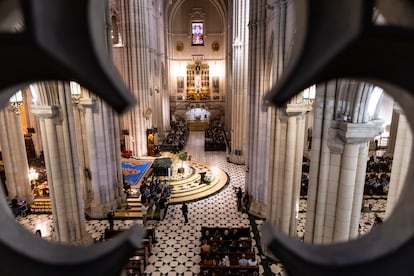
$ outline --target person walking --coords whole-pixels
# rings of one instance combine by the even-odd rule
[[[107,214],[107,218],[109,225],[109,229],[112,230],[113,230],[114,226],[114,212],[112,208]]]
[[[184,202],[181,208],[182,212],[184,217],[185,223],[188,223],[188,207],[186,203]]]
[[[236,193],[237,199],[237,207],[238,211],[241,211],[242,209],[242,197],[243,195],[242,190],[239,186]]]
[[[249,212],[250,202],[250,194],[246,191],[245,193],[242,202],[243,200],[243,210],[246,214],[247,213]]]
[[[145,227],[147,220],[148,204],[147,202],[141,206],[141,210],[143,219],[143,224]]]
[[[167,205],[166,207],[167,203],[167,200],[164,194],[159,201],[160,213],[160,220],[163,220],[165,216],[165,212]]]

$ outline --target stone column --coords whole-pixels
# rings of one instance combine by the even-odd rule
[[[31,111],[40,118],[41,135],[44,148],[45,161],[48,178],[48,183],[52,207],[52,211],[55,227],[53,239],[59,242],[79,245],[89,243],[92,241],[85,229],[85,219],[80,182],[78,154],[74,129],[74,121],[69,83],[55,82],[37,84],[41,97],[39,105],[33,106]]]
[[[368,158],[368,141],[383,131],[381,120],[367,121],[365,114],[367,99],[371,90],[364,85],[342,82],[330,82],[325,85],[317,85],[315,108],[315,117],[312,144],[307,216],[305,235],[305,241],[312,243],[327,244],[334,242],[346,241],[357,237],[360,214],[362,204],[366,165]],[[352,93],[364,94],[363,101],[356,103],[349,100],[359,97],[351,97]],[[348,113],[347,109],[353,111]]]
[[[341,155],[341,161],[338,192],[338,199],[336,208],[333,241],[340,242],[349,240],[358,236],[358,229],[363,196],[363,188],[365,177],[366,165],[368,158],[368,143],[377,135],[382,132],[381,121],[377,121],[363,124],[355,124],[344,122],[338,122],[337,134],[342,142],[344,142],[343,151]]]
[[[128,0],[121,0],[119,5],[120,17],[119,27],[123,41],[123,47],[119,47],[113,48],[114,63],[119,70],[126,84],[134,96],[137,100],[137,104],[127,112],[121,116],[121,124],[123,129],[129,129],[129,134],[125,140],[125,145],[127,150],[132,150],[134,156],[138,156],[147,155],[146,134],[146,130],[153,127],[152,115],[148,119],[143,116],[145,111],[152,107],[153,100],[150,98],[154,96],[154,87],[151,86],[151,68],[154,61],[149,58],[153,55],[151,45],[150,34],[154,32],[149,21],[152,18],[149,13],[151,10],[151,2],[146,1]]]
[[[28,173],[29,172],[24,137],[20,115],[17,110],[9,106],[0,110],[0,137],[1,151],[4,164],[6,179],[6,185],[8,192],[9,201],[17,195],[20,199],[25,200],[29,203],[32,203],[33,197],[29,180]]]
[[[413,162],[411,153],[412,151],[413,135],[409,124],[404,114],[402,114],[400,109],[395,109],[395,112],[399,112],[399,116],[398,125],[396,133],[391,175],[387,200],[386,212],[386,216],[390,216],[397,202],[401,192],[404,186],[409,166],[409,164]]]
[[[247,147],[246,143],[247,137],[247,104],[248,96],[247,98],[248,53],[248,41],[249,37],[248,30],[249,8],[249,0],[243,0],[233,3],[236,5],[233,9],[233,36],[232,34],[233,44],[232,71],[232,88],[231,117],[232,121],[231,126],[231,144],[230,161],[237,164],[245,164],[245,160],[247,151]]]
[[[26,112],[25,112],[27,124],[27,127],[30,127],[34,129],[35,133],[31,133],[31,139],[32,139],[35,151],[36,157],[40,157],[42,150],[42,146],[40,134],[40,129],[39,122],[38,118],[31,113],[30,109],[32,104],[36,97],[36,95],[33,95],[30,89],[26,87],[25,91],[26,91],[24,99],[24,105]]]
[[[328,205],[336,204],[336,188],[338,180],[340,161],[340,157],[335,154],[331,155],[328,143],[329,137],[329,130],[333,117],[332,110],[334,109],[335,95],[334,89],[335,85],[332,81],[324,85],[317,85],[316,90],[316,95],[314,109],[314,121],[313,125],[311,154],[308,191],[307,208],[305,231],[305,241],[311,243],[322,243],[323,231],[324,226],[333,228],[333,219],[329,219],[325,220]],[[333,174],[329,175],[330,163],[333,170],[338,171],[337,174]],[[334,192],[328,192],[328,187],[334,188]]]
[[[115,149],[118,142],[115,141],[114,124],[114,118],[111,110],[102,100],[86,97],[81,98],[79,103],[83,108],[85,126],[85,130],[81,130],[86,142],[85,149],[85,166],[83,169],[86,175],[85,180],[90,192],[90,206],[88,216],[95,218],[103,218],[111,208],[115,208],[120,205],[121,197],[123,194],[121,174],[120,176],[117,170],[119,151]]]
[[[273,155],[273,165],[270,169],[269,192],[268,198],[270,207],[268,211],[267,216],[273,223],[277,224],[283,232],[293,237],[296,237],[296,233],[299,203],[302,166],[303,152],[303,147],[305,131],[304,115],[307,110],[307,105],[303,103],[297,104],[288,104],[286,110],[279,110],[277,118],[275,135],[273,136],[278,138],[271,144],[272,152],[278,152]],[[292,100],[297,100],[301,97],[296,97]]]
[[[246,189],[252,196],[250,212],[259,216],[265,216],[266,212],[269,166],[270,158],[269,145],[270,134],[268,130],[270,129],[270,119],[272,115],[271,108],[268,109],[263,107],[263,99],[270,85],[270,73],[263,73],[267,63],[269,61],[266,57],[266,38],[265,34],[266,26],[266,1],[260,0],[250,2],[249,41],[249,61],[254,61],[249,64],[249,84],[248,88],[249,92],[248,99],[248,127],[249,131],[248,138],[248,153],[246,183]]]
[[[349,234],[352,210],[354,192],[356,177],[356,172],[358,161],[359,144],[345,144],[343,152],[341,158],[341,165],[339,181],[338,194],[338,198],[335,217],[334,232],[333,241],[336,242],[347,241],[349,238]]]
[[[394,154],[395,150],[396,138],[398,130],[399,118],[401,109],[395,102],[391,121],[389,134],[389,138],[387,148],[387,153],[392,156]]]
[[[358,236],[358,230],[363,194],[363,187],[365,178],[366,164],[368,157],[368,144],[370,140],[381,132],[380,122],[376,123],[355,124],[344,122],[333,121],[330,130],[331,141],[329,142],[330,158],[328,177],[328,185],[326,199],[325,214],[322,214],[324,223],[321,227],[322,233],[322,238],[321,243],[343,242]]]
[[[352,212],[350,226],[350,239],[358,238],[359,232],[359,227],[361,215],[361,210],[362,206],[364,189],[366,172],[367,164],[367,158],[369,151],[369,140],[365,143],[361,143],[359,149],[358,163],[357,166],[356,177],[354,193],[354,199]]]

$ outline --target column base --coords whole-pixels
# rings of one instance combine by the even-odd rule
[[[90,218],[95,219],[106,219],[108,211],[109,210],[112,208],[114,210],[116,210],[118,205],[118,200],[117,200],[112,201],[112,202],[94,206],[90,207],[90,211],[88,215]]]
[[[232,154],[230,154],[228,161],[232,163],[240,165],[244,165],[245,163],[245,157],[243,156]]]
[[[267,205],[263,203],[253,200],[250,205],[249,213],[255,216],[262,218],[266,218],[266,213]]]

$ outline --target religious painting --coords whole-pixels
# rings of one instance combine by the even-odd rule
[[[177,92],[179,93],[183,93],[184,91],[184,77],[177,77]]]
[[[192,22],[192,46],[204,46],[204,24],[201,22]]]
[[[219,77],[213,77],[212,80],[212,89],[213,93],[219,93]]]

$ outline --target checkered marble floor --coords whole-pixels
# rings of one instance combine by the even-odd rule
[[[155,226],[157,243],[153,247],[149,261],[145,271],[145,275],[198,275],[200,270],[200,242],[202,226],[217,227],[251,227],[247,214],[237,213],[236,198],[234,188],[239,186],[244,188],[245,178],[244,166],[237,165],[227,162],[225,152],[204,152],[204,132],[191,132],[185,150],[192,156],[192,160],[213,165],[222,169],[229,174],[230,184],[218,193],[205,199],[188,203],[189,223],[185,224],[180,208],[182,204],[170,205],[165,219],[161,221],[148,221]],[[29,215],[25,218],[17,217],[18,222],[34,233],[36,229],[40,229],[45,239],[50,239],[53,226],[51,215]],[[361,214],[361,235],[371,230],[375,212],[383,218],[386,200],[373,198],[368,201],[373,205],[372,212],[365,214]],[[86,229],[96,241],[101,237],[108,226],[107,220],[89,220]],[[262,265],[262,258],[258,254],[257,244],[252,240],[260,268],[260,275],[283,275],[283,269],[282,265],[274,263],[269,266],[271,272],[265,271]],[[298,227],[298,234],[299,238],[303,237],[306,215],[306,199],[301,199]],[[115,220],[115,226],[125,230],[134,224],[142,224],[142,219],[132,220]],[[256,220],[259,231],[264,221]]]

